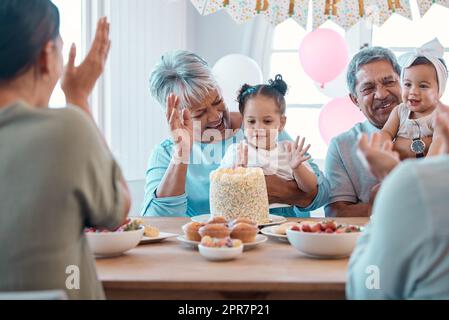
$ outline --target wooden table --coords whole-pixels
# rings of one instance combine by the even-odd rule
[[[97,260],[97,272],[102,282],[108,299],[275,299],[344,299],[348,259],[330,260],[308,259],[287,243],[272,239],[252,250],[244,252],[243,256],[236,260],[225,262],[211,262],[206,260],[195,250],[187,248],[174,238],[155,244],[142,245],[117,258]],[[190,220],[185,218],[152,218],[148,221],[165,232],[182,233],[181,226]],[[367,218],[336,219],[345,223],[363,225],[369,222]]]

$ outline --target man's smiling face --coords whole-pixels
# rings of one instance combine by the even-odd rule
[[[361,66],[356,75],[356,96],[351,95],[352,101],[357,105],[372,124],[378,128],[382,128],[385,124],[391,112],[397,105],[401,103],[401,90],[399,76],[395,71],[392,65],[387,60],[378,60]]]

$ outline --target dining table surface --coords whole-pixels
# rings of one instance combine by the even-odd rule
[[[103,285],[107,299],[142,300],[150,299],[155,300],[201,300],[230,299],[234,300],[247,299],[253,300],[278,299],[345,299],[345,288],[349,258],[335,259],[319,259],[306,256],[298,251],[286,241],[270,237],[267,242],[263,243],[248,251],[235,260],[220,262],[207,261],[195,248],[189,247],[175,237],[160,242],[140,245],[119,257],[98,259],[96,263],[98,276]],[[182,226],[191,220],[188,218],[144,218],[145,223],[155,226],[163,232],[183,234]],[[335,218],[337,222],[362,226],[368,224],[369,218]],[[298,221],[301,219],[287,219],[291,221]]]

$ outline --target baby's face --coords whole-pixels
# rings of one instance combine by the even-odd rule
[[[284,129],[286,118],[280,114],[279,108],[274,99],[259,95],[247,101],[244,114],[244,123],[245,135],[249,143],[256,147],[269,150],[275,147],[276,145],[279,132]]]
[[[406,69],[404,75],[404,79],[402,87],[402,98],[412,112],[424,113],[433,111],[434,108],[439,97],[438,92],[439,91],[436,70],[432,65],[417,65]]]

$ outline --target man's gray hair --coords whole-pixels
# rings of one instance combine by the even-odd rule
[[[386,48],[380,47],[373,47],[369,48],[363,49],[354,56],[351,61],[348,68],[347,77],[347,84],[349,90],[352,95],[356,96],[357,74],[361,67],[372,62],[379,61],[383,60],[389,62],[392,66],[395,72],[400,76],[401,72],[401,68],[397,61],[396,57],[392,51]]]
[[[181,110],[193,104],[198,105],[214,90],[219,88],[210,68],[205,60],[193,53],[186,51],[174,51],[164,54],[153,70],[150,77],[150,93],[165,109],[168,96],[173,93],[179,97]]]

